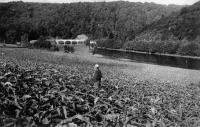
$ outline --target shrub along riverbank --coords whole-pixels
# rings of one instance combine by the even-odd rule
[[[101,64],[102,69],[107,70],[104,74],[104,79],[102,83],[102,90],[96,90],[93,86],[93,82],[91,78],[93,71],[93,64],[89,62],[79,61],[70,58],[65,64],[61,64],[62,58],[56,58],[46,54],[31,53],[27,51],[21,51],[16,54],[11,53],[4,57],[0,57],[1,62],[0,65],[0,119],[1,126],[46,126],[55,126],[59,127],[72,126],[125,126],[129,125],[136,126],[160,126],[164,127],[173,126],[200,126],[200,86],[193,84],[185,86],[177,86],[165,83],[161,84],[154,84],[147,82],[135,82],[133,78],[117,71],[114,65],[106,64]]]
[[[105,50],[112,51],[125,52],[129,53],[130,51],[130,53],[143,54],[147,54],[152,55],[150,54],[161,56],[167,56],[179,58],[187,58],[196,59],[200,59],[200,57],[198,56],[192,56],[184,55],[174,54],[160,53],[155,53],[140,51],[131,50],[125,49],[118,49],[108,48],[102,47],[98,47],[98,49],[102,50],[100,49]]]
[[[122,42],[110,39],[100,39],[98,42],[98,46],[101,47],[111,48],[116,49],[121,49],[137,51],[142,52],[153,53],[172,54],[182,55],[189,56],[200,56],[200,44],[198,40],[196,40],[192,42],[185,40],[152,40],[150,41],[138,39],[138,40],[136,39],[132,41],[129,41],[123,44]]]

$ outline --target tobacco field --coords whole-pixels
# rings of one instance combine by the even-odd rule
[[[158,84],[153,84],[147,81],[139,82],[135,79],[117,71],[115,65],[101,64],[101,68],[103,70],[103,76],[102,87],[99,89],[93,86],[94,83],[92,79],[93,69],[93,63],[86,63],[86,61],[76,61],[72,59],[60,58],[55,58],[55,56],[49,56],[46,54],[32,53],[25,51],[15,51],[11,52],[2,52],[0,59],[0,126],[7,127],[196,127],[200,126],[200,84],[191,84],[184,86],[178,86],[166,83]]]

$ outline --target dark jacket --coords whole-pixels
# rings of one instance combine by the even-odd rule
[[[101,81],[102,75],[101,71],[98,69],[97,69],[94,74],[94,80],[97,81]]]

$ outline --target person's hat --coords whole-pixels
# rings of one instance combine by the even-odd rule
[[[97,64],[95,64],[95,68],[99,68],[99,65]]]

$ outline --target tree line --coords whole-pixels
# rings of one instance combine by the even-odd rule
[[[74,38],[80,34],[86,34],[92,39],[97,39],[99,46],[113,48],[135,50],[149,52],[168,53],[173,54],[192,55],[199,56],[200,45],[198,41],[199,29],[199,16],[198,16],[200,8],[199,3],[186,7],[174,5],[162,5],[151,3],[144,3],[136,2],[138,3],[118,1],[119,2],[102,2],[90,3],[84,2],[65,4],[35,3],[14,2],[4,3],[0,3],[0,39],[1,43],[4,39],[6,43],[15,43],[20,41],[39,40],[45,40],[45,38],[55,37],[64,38]]]
[[[0,3],[0,40],[6,40],[6,43],[16,43],[17,41],[21,41],[24,36],[27,36],[29,40],[37,39],[41,37],[52,37],[69,38],[73,38],[80,34],[84,34],[88,35],[91,39],[111,39],[119,43],[117,45],[122,46],[126,41],[134,39],[137,33],[153,22],[157,21],[157,20],[181,9],[181,6],[170,5],[168,6],[151,3],[144,3],[122,2],[111,2],[83,3],[58,4],[42,3],[35,3],[13,2],[7,3]],[[115,44],[113,45],[115,48]]]
[[[194,56],[200,56],[200,14],[200,2],[198,2],[193,5],[182,8],[181,10],[174,13],[166,17],[164,17],[157,21],[149,25],[139,34],[138,34],[136,38],[130,41],[128,41],[123,45],[125,49],[126,48],[148,52],[168,53],[173,54],[189,55]]]

